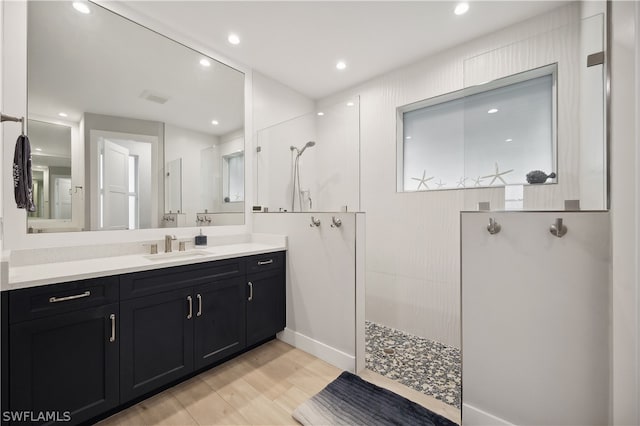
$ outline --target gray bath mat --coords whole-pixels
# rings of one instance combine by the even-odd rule
[[[298,407],[293,414],[294,419],[306,426],[335,425],[419,425],[452,426],[457,424],[421,406],[386,389],[377,386],[364,380],[357,376],[347,372],[343,373],[320,392]]]

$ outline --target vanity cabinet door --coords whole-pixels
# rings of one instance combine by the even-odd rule
[[[258,274],[251,274],[247,276],[246,291],[246,306],[247,312],[246,316],[247,320],[246,329],[247,347],[269,338],[285,328],[286,323],[285,302],[285,275],[284,268],[270,272],[266,272]]]
[[[50,424],[58,420],[78,424],[117,406],[119,402],[118,392],[119,368],[118,304],[112,304],[10,325],[10,387],[9,402],[12,412],[27,411],[34,413],[47,412],[54,417],[42,423]]]
[[[120,347],[121,365],[120,378],[122,403],[151,392],[188,374],[193,371],[193,324],[195,316],[195,303],[191,287],[144,297],[122,301],[120,305],[122,319],[121,324],[121,340]]]
[[[235,278],[204,285],[194,288],[195,332],[195,368],[197,369],[207,366],[235,353],[239,352],[245,348],[245,313],[244,280],[240,278]]]

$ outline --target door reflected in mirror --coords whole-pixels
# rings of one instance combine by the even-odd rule
[[[79,14],[70,1],[28,2],[27,66],[28,70],[28,133],[32,146],[42,149],[33,153],[36,211],[28,216],[28,230],[33,233],[244,224],[244,155],[228,155],[244,152],[244,74],[92,3],[87,3],[90,14]],[[62,139],[66,148],[61,152]]]

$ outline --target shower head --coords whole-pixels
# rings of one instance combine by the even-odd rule
[[[306,148],[315,146],[316,142],[314,141],[308,141],[304,146],[299,152],[298,155],[301,156],[303,152],[304,152]]]

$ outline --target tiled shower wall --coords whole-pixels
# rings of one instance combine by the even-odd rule
[[[478,201],[490,201],[493,209],[501,209],[505,205],[503,188],[404,193],[396,193],[396,107],[460,89],[465,84],[465,60],[515,42],[528,39],[580,20],[580,5],[571,4],[562,8],[475,40],[471,43],[442,52],[417,63],[392,72],[319,102],[320,107],[333,104],[356,95],[360,95],[361,127],[361,210],[367,212],[366,249],[366,319],[455,347],[460,347],[460,210],[476,208]],[[560,46],[568,51],[579,48],[565,43]],[[567,147],[567,156],[578,148]],[[576,177],[577,170],[566,174]],[[557,199],[568,198],[563,192]],[[577,185],[566,185],[575,189]]]

